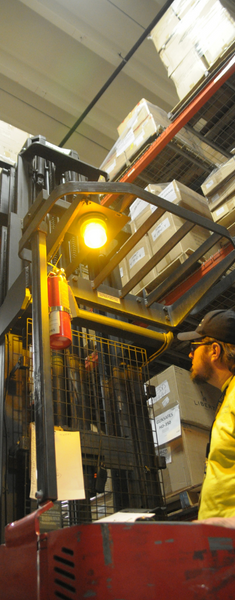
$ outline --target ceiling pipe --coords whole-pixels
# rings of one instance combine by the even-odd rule
[[[168,0],[164,5],[150,24],[145,30],[138,40],[124,58],[120,64],[99,91],[93,99],[62,140],[59,145],[59,147],[63,147],[66,142],[71,136],[88,114],[101,97],[111,84],[133,55],[155,26],[159,21],[169,7],[170,7],[174,0]]]

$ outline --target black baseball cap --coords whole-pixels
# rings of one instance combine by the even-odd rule
[[[201,321],[195,331],[191,331],[177,334],[177,338],[181,340],[189,341],[201,339],[203,337],[210,337],[216,340],[235,345],[235,312],[232,310],[217,310],[213,311],[209,311],[206,315]]]

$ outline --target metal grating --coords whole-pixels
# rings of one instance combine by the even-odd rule
[[[21,337],[9,333],[6,337],[5,352],[5,387],[4,410],[3,463],[2,518],[5,526],[8,522],[21,518],[30,512],[32,508],[32,503],[29,497],[29,438],[28,423],[33,416],[28,417],[31,410],[29,394],[29,372],[28,363]]]
[[[170,182],[175,179],[198,193],[202,194],[201,185],[215,167],[215,159],[213,155],[213,149],[211,149],[211,160],[209,160],[210,152],[209,147],[208,160],[197,154],[192,152],[175,138],[174,138],[136,178],[134,184],[144,188],[151,183],[165,183]],[[135,164],[138,160],[151,147],[152,139],[151,142],[142,147],[141,152],[135,156],[126,169],[119,173],[115,179],[120,180],[130,168],[134,168]]]
[[[68,430],[80,430],[82,458],[86,499],[77,501],[65,501],[61,503],[63,527],[86,522],[91,522],[125,508],[154,509],[160,520],[164,515],[164,493],[161,472],[158,467],[156,434],[151,412],[152,400],[147,397],[147,387],[149,379],[146,350],[106,338],[96,336],[91,332],[74,330],[72,346],[67,350],[51,352],[52,385],[55,426]],[[32,320],[28,319],[26,339],[30,357],[29,384],[32,380],[33,363],[31,353],[32,331]],[[33,386],[29,393],[28,420],[32,419]]]
[[[196,114],[190,121],[188,125],[193,129],[194,133],[199,133],[207,143],[212,143],[219,150],[222,152],[230,153],[235,146],[235,73],[221,87],[220,89],[216,91],[212,97]]]

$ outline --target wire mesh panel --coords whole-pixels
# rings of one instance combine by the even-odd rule
[[[235,133],[235,122],[234,118],[235,114],[235,74],[233,74],[198,111],[194,117],[190,120],[189,125],[195,133],[199,133],[202,138],[209,143],[211,143],[217,149],[228,154],[234,149]]]
[[[80,431],[82,459],[85,491],[85,500],[65,501],[61,503],[63,522],[63,526],[84,522],[90,522],[123,509],[154,509],[159,519],[164,518],[164,492],[156,452],[156,443],[153,439],[152,428],[149,416],[149,401],[147,395],[148,371],[146,350],[83,331],[73,331],[73,342],[69,349],[51,352],[51,367],[54,414],[54,425],[65,430]],[[31,319],[28,323],[27,344],[31,348]],[[33,380],[30,372],[29,381]]]
[[[2,519],[3,525],[20,518],[31,512],[32,507],[32,503],[29,497],[29,434],[28,423],[33,420],[32,407],[29,396],[29,365],[21,336],[13,335],[9,333],[6,337],[5,348],[5,386],[3,419],[4,423],[3,436],[3,478],[2,501]]]
[[[175,180],[179,181],[196,192],[201,193],[201,185],[206,178],[215,167],[215,159],[213,155],[213,150],[211,150],[211,160],[209,160],[210,150],[208,145],[208,158],[206,159],[199,155],[195,149],[195,152],[186,147],[175,138],[157,155],[155,159],[151,161],[137,177],[134,183],[139,186],[144,188],[151,183],[168,182]],[[132,164],[123,172],[118,175],[118,179],[123,176],[126,171],[133,165],[133,168],[137,160],[152,146],[149,144],[142,149],[140,154],[135,157]]]

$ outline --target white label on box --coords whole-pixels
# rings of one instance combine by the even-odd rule
[[[179,404],[174,407],[166,411],[160,415],[155,418],[155,423],[158,442],[160,446],[167,443],[172,440],[180,436],[181,434],[181,428],[180,415]]]
[[[105,167],[105,171],[109,174],[114,169],[116,165],[116,160],[115,160],[107,167]]]
[[[170,227],[170,222],[168,217],[162,221],[154,230],[151,234],[152,236],[153,241],[157,241],[156,240],[166,229]]]
[[[213,179],[211,180],[206,184],[205,185],[206,188],[208,189],[212,186],[214,182],[213,183]]]
[[[150,206],[152,214],[157,208],[157,206],[155,206],[151,204]]]
[[[216,195],[215,193],[215,195],[210,198],[212,199],[210,199],[212,203],[218,200],[220,196],[218,192]]]
[[[169,200],[167,201],[172,202],[177,199],[177,195],[173,187],[172,183],[171,183],[158,195],[164,199]]]
[[[144,132],[143,132],[134,140],[134,144],[138,147],[141,146],[144,139]]]
[[[166,464],[170,464],[172,461],[171,453],[171,449],[170,446],[166,446],[168,447],[160,448],[157,453],[158,454],[161,456],[165,457]]]
[[[122,139],[118,140],[116,150],[116,154],[117,158],[119,156],[128,148],[134,143],[135,139],[134,133],[132,129],[131,128],[125,136],[123,140]]]
[[[167,380],[165,380],[155,388],[155,397],[151,400],[153,400],[153,404],[158,401],[165,396],[170,393],[170,389],[169,384]]]
[[[133,220],[139,216],[144,210],[146,207],[147,209],[148,204],[147,202],[139,198],[137,198],[130,207],[130,212],[131,220]]]
[[[123,274],[123,269],[121,266],[119,270],[120,270],[120,276],[123,277],[124,272]]]
[[[129,263],[130,269],[134,267],[133,266],[145,256],[145,252],[144,247],[142,247],[136,252],[135,252],[129,260]]]
[[[49,318],[49,330],[50,336],[55,334],[59,334],[60,332],[60,316],[59,311],[54,311],[50,313]]]
[[[224,212],[224,207],[219,208],[216,212],[217,217],[218,216]]]
[[[165,408],[170,401],[168,395],[167,397],[163,399],[162,404],[163,407]]]

